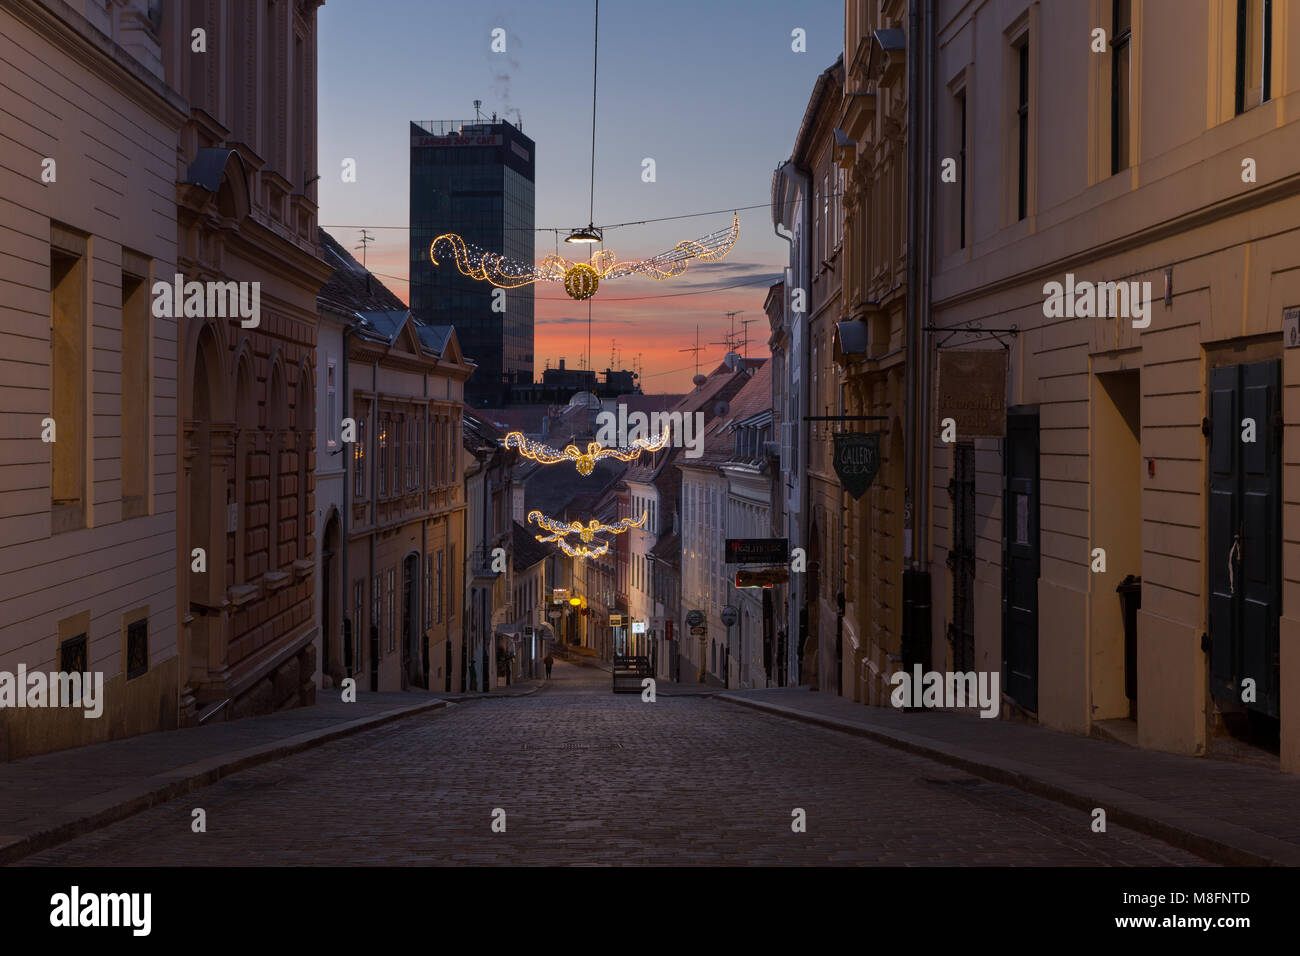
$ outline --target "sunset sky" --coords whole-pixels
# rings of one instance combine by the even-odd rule
[[[604,370],[614,338],[626,368],[641,354],[646,392],[688,391],[695,359],[687,352],[699,323],[702,368],[721,361],[728,311],[742,310],[750,323],[750,356],[766,354],[765,292],[784,267],[787,246],[773,231],[768,207],[772,170],[788,157],[816,77],[833,62],[843,44],[843,4],[837,0],[814,0],[801,4],[771,0],[605,0],[601,3],[594,216],[597,225],[719,210],[715,215],[607,229],[604,243],[622,259],[645,257],[730,225],[732,209],[740,210],[740,239],[730,255],[716,263],[692,263],[684,276],[661,282],[631,277],[604,283],[592,303],[592,365]],[[481,98],[483,112],[520,120],[537,147],[536,225],[566,231],[587,223],[590,161],[593,0],[469,4],[406,0],[331,0],[320,10],[319,117],[320,223],[360,258],[358,226],[368,226],[375,237],[366,262],[400,297],[407,299],[408,120],[473,119],[472,100]],[[536,286],[536,369],[565,357],[570,368],[582,365],[587,347],[587,304],[571,301],[558,283]],[[555,233],[537,232],[537,257],[556,250]],[[491,52],[491,31],[498,26],[507,32],[507,52]],[[343,159],[356,159],[357,183],[340,182]],[[655,159],[657,182],[642,183],[642,159]],[[806,30],[807,53],[791,51],[793,29]],[[573,258],[574,247],[560,242],[560,253]]]

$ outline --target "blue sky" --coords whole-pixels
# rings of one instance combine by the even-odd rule
[[[319,13],[319,114],[320,222],[351,249],[359,238],[353,226],[370,225],[378,241],[369,248],[367,263],[377,274],[408,276],[406,231],[373,226],[406,226],[408,218],[408,120],[473,118],[472,100],[481,98],[484,112],[522,119],[523,131],[537,143],[537,226],[567,228],[587,224],[590,161],[593,0],[453,4],[424,0],[329,0]],[[843,42],[843,3],[825,0],[803,3],[732,0],[644,2],[602,0],[596,138],[595,221],[602,224],[724,209],[719,215],[608,230],[604,242],[622,258],[647,256],[729,225],[731,208],[768,203],[772,170],[788,156],[815,80],[839,55]],[[703,342],[721,341],[729,309],[763,321],[750,326],[752,355],[765,353],[764,278],[780,273],[787,247],[774,233],[766,207],[741,212],[741,236],[730,256],[716,264],[694,263],[683,277],[661,283],[632,277],[608,282],[593,301],[593,365],[605,368],[614,337],[626,366],[641,352],[647,391],[685,391],[694,359],[675,350],[691,345],[697,321]],[[570,366],[580,365],[586,344],[586,305],[567,301],[560,286],[543,284],[537,288],[536,368],[565,355]],[[357,183],[341,183],[342,159],[356,159]],[[806,30],[807,53],[791,51],[791,30]],[[642,159],[655,159],[657,182],[642,183]],[[506,30],[506,53],[491,52],[492,30]],[[537,233],[538,256],[555,250],[554,236]],[[701,361],[718,361],[724,349],[711,345]],[[405,281],[383,280],[405,299]]]

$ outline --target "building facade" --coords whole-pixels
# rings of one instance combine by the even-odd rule
[[[177,632],[177,317],[152,313],[153,281],[173,282],[177,262],[176,145],[190,110],[163,72],[160,30],[145,4],[49,4],[0,2],[0,61],[6,62],[5,135],[0,138],[0,189],[5,210],[0,231],[0,407],[5,425],[0,437],[0,671],[98,672],[103,674],[102,714],[86,720],[83,708],[0,708],[0,760],[178,725],[177,696],[185,678]]]
[[[534,292],[531,284],[507,290],[461,275],[450,256],[435,265],[430,258],[430,245],[440,234],[455,233],[467,244],[526,263],[534,262],[535,190],[535,145],[521,130],[519,126],[493,119],[410,123],[410,307],[420,321],[435,325],[455,324],[462,346],[478,367],[466,388],[467,402],[475,407],[505,404],[511,384],[533,386]]]
[[[462,388],[473,368],[461,355],[453,328],[420,326],[405,309],[358,313],[355,332],[348,340],[349,416],[355,424],[349,494],[351,511],[347,526],[349,615],[358,638],[354,665],[360,687],[384,691],[415,689],[461,689],[458,674],[463,614],[462,591],[466,508],[461,449]]]
[[[975,7],[954,2],[937,4],[937,125],[941,153],[961,157],[963,179],[997,184],[976,193],[950,183],[936,186],[934,325],[948,330],[981,319],[1018,333],[971,343],[970,348],[1008,349],[1004,437],[934,441],[933,546],[973,553],[973,561],[936,575],[933,648],[936,661],[954,657],[946,623],[967,630],[974,669],[1003,671],[1004,707],[1059,730],[1124,738],[1141,746],[1182,753],[1214,753],[1232,738],[1300,773],[1300,562],[1294,561],[1300,515],[1286,505],[1300,489],[1300,467],[1286,448],[1299,429],[1300,362],[1284,318],[1300,301],[1300,122],[1300,25],[1292,5],[1253,0],[1201,0],[1195,3],[1037,4],[1000,0]],[[1120,595],[1137,582],[1141,609],[1126,623]],[[1098,54],[1074,39],[1102,25],[1107,49]],[[935,418],[944,416],[957,381],[940,386]]]

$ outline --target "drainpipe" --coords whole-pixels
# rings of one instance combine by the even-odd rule
[[[810,350],[806,323],[800,322],[800,316],[807,316],[808,283],[811,234],[808,221],[809,209],[808,191],[811,184],[811,174],[790,161],[784,165],[783,175],[800,195],[801,235],[798,259],[794,257],[795,247],[792,234],[785,235],[776,227],[785,225],[784,216],[774,218],[774,232],[789,244],[791,256],[790,282],[785,291],[785,315],[790,322],[798,324],[803,352],[798,357],[788,353],[788,363],[791,359],[799,361],[800,377],[796,402],[794,443],[805,467],[808,451],[807,426],[803,419],[806,408],[806,389],[810,363]],[[787,614],[787,653],[792,659],[791,682],[797,685],[802,679],[801,638],[805,637],[800,626],[800,608],[803,603],[803,577],[791,580],[789,588],[789,608]],[[798,468],[799,506],[799,531],[803,531],[806,524],[807,502],[806,468]],[[795,286],[805,291],[805,310],[797,315],[790,310],[790,297]],[[787,507],[787,529],[790,523]]]
[[[376,578],[375,573],[376,555],[375,526],[377,515],[377,479],[378,457],[375,453],[371,455],[369,496],[372,502],[371,511],[371,532],[368,537],[369,543],[369,573],[372,589]],[[378,359],[372,362],[372,384],[371,391],[374,396],[373,409],[376,427],[379,421],[378,407],[379,397],[377,389],[378,377]],[[382,582],[380,582],[380,591],[378,595],[372,594],[372,607],[377,605],[382,609],[383,605]],[[377,674],[379,662],[373,658],[377,655],[373,654],[370,663],[371,672]],[[378,446],[378,427],[372,429],[375,448]],[[367,650],[370,650],[369,628],[365,636]],[[377,677],[373,689],[378,690]],[[382,633],[378,640],[382,645]]]
[[[345,637],[349,643],[344,644],[344,661],[347,665],[347,677],[354,678],[352,664],[357,660],[356,653],[359,621],[351,621],[351,611],[352,593],[348,561],[350,548],[349,529],[351,502],[349,482],[353,463],[343,451],[344,460],[343,489],[341,515],[341,571],[342,575],[341,602],[344,610],[341,618],[345,623]],[[342,386],[344,398],[345,417],[350,417],[354,411],[349,388],[348,340],[354,329],[349,323],[342,331]],[[328,668],[328,660],[322,665]]]
[[[925,87],[924,108],[926,114],[925,131],[925,159],[922,166],[923,178],[921,293],[919,300],[918,338],[920,349],[917,366],[919,383],[917,432],[918,438],[918,475],[916,512],[916,553],[925,577],[928,600],[931,558],[930,528],[932,483],[931,463],[933,444],[930,422],[932,394],[931,334],[924,330],[932,325],[931,296],[934,249],[934,188],[936,113],[934,94],[936,27],[932,4],[925,4],[923,29],[925,52],[918,74]],[[933,639],[927,626],[927,647]]]
[[[910,670],[914,663],[929,664],[931,639],[930,606],[930,582],[926,557],[926,484],[929,479],[926,469],[926,359],[922,353],[923,269],[928,269],[928,257],[922,262],[928,240],[926,204],[929,192],[930,171],[928,165],[931,155],[930,137],[922,117],[929,121],[929,109],[924,110],[923,61],[930,51],[930,43],[923,33],[929,26],[929,16],[923,17],[919,0],[909,0],[908,28],[907,147],[907,197],[908,207],[905,318],[906,325],[905,444],[905,468],[903,610],[902,656],[904,668]]]

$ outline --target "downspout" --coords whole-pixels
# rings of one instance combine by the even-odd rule
[[[919,345],[918,324],[918,208],[919,118],[921,96],[919,87],[920,59],[915,53],[920,34],[918,0],[909,0],[907,43],[908,47],[906,178],[905,194],[908,212],[905,275],[905,333],[906,355],[905,365],[904,488],[904,567],[915,570],[916,566],[914,499],[919,475],[916,451],[917,354]]]
[[[923,173],[920,166],[924,144],[928,158],[928,138],[922,124],[923,92],[921,84],[923,59],[930,48],[922,33],[922,14],[918,0],[909,0],[907,43],[908,48],[906,197],[908,209],[906,259],[905,330],[906,349],[905,378],[905,447],[903,613],[900,653],[904,669],[909,671],[916,662],[928,664],[930,639],[930,586],[924,563],[924,485],[926,480],[921,455],[924,393],[921,320],[921,256],[923,243]]]
[[[372,590],[375,586],[376,542],[375,526],[377,515],[377,482],[378,454],[372,454],[370,470],[371,532],[368,536],[369,544],[369,574]],[[373,407],[375,425],[379,423],[378,362],[377,357],[372,364],[372,382],[371,391],[374,396]],[[371,607],[378,606],[382,610],[383,605],[382,582],[379,583],[379,594],[372,594]],[[371,672],[377,674],[379,661],[372,659],[370,663]],[[375,448],[378,448],[378,427],[372,429]],[[366,648],[370,651],[369,632],[366,633]],[[378,637],[378,642],[382,644],[382,633]],[[375,622],[371,621],[371,626],[375,627]]]
[[[420,615],[417,624],[421,638],[421,672],[426,692],[430,690],[428,676],[432,663],[430,655],[430,635],[423,622],[432,618],[431,608],[426,606],[430,596],[432,569],[426,570],[428,558],[427,538],[428,506],[430,502],[428,464],[433,454],[428,426],[429,414],[429,373],[425,372],[423,379],[426,417],[420,424],[423,436],[419,445],[425,449],[424,459],[417,470],[421,477],[421,494],[426,501],[425,516],[421,523],[421,546],[418,582]],[[426,573],[431,577],[427,582],[423,577]]]
[[[351,613],[356,609],[348,607],[351,603],[351,585],[348,560],[350,549],[349,526],[351,503],[349,484],[353,463],[344,452],[343,487],[341,517],[341,543],[342,599],[344,612],[341,616],[345,623],[346,641],[343,649],[347,677],[354,678],[353,665],[357,659],[356,654],[357,629],[359,621],[351,621]],[[342,385],[346,417],[350,417],[353,411],[353,405],[349,384],[348,339],[354,330],[350,322],[342,331]],[[328,660],[323,665],[328,668]]]
[[[793,262],[791,280],[785,291],[785,314],[793,323],[800,323],[799,316],[807,314],[808,291],[806,280],[810,273],[809,267],[811,234],[808,220],[810,203],[807,197],[812,175],[789,160],[784,166],[784,175],[800,194],[801,236],[798,259]],[[811,359],[806,324],[799,325],[802,354],[798,358],[800,373],[794,425],[796,431],[792,445],[800,455],[802,467],[798,469],[799,505],[799,524],[801,532],[806,531],[807,511],[807,483],[805,478],[808,449],[807,424],[802,420],[806,405],[806,388]],[[802,646],[807,637],[800,625],[804,581],[801,577],[790,582],[790,608],[787,614],[787,652],[793,659],[793,684],[802,684]],[[796,314],[790,309],[790,300],[795,287],[804,290],[805,310]],[[794,251],[793,232],[786,236],[776,227],[785,223],[774,221],[774,230],[790,247],[792,260]],[[787,188],[782,191],[787,195],[791,191]]]
[[[925,330],[932,325],[931,298],[934,249],[934,170],[936,131],[936,111],[933,94],[935,65],[936,23],[931,4],[926,4],[924,19],[925,56],[918,73],[926,86],[925,106],[926,118],[923,204],[921,294],[918,304],[920,308],[918,372],[919,385],[917,429],[919,470],[916,536],[918,558],[928,579],[931,567],[930,534],[932,475],[930,464],[933,452],[930,424],[932,393],[931,334]]]

